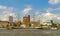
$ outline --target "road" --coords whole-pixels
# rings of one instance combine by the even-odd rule
[[[60,36],[60,30],[48,30],[36,29],[14,29],[12,30],[0,29],[0,36]]]

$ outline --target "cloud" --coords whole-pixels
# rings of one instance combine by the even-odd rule
[[[28,14],[31,9],[32,9],[31,6],[26,6],[28,7],[25,7],[23,11],[22,11],[25,15]]]
[[[53,10],[60,10],[60,7],[57,8]]]
[[[6,10],[8,8],[6,6],[0,5],[0,10]]]
[[[52,13],[45,13],[41,15],[43,20],[42,21],[44,22],[54,19],[52,18],[56,18],[56,15]]]
[[[52,8],[48,8],[47,7],[46,12],[49,13],[54,10]]]
[[[48,3],[52,4],[56,4],[60,3],[60,0],[49,0]]]
[[[0,6],[0,14],[1,12],[0,16],[1,17],[0,20],[4,21],[8,21],[8,17],[12,15],[12,16],[16,17],[15,13],[13,13],[14,9],[14,8],[1,5]],[[2,10],[3,11],[1,11],[1,10]]]
[[[50,22],[50,20],[54,20],[54,22],[56,22],[60,23],[60,22],[57,21],[60,21],[60,16],[57,15],[59,14],[50,13],[46,13],[48,12],[40,14],[37,16],[35,16],[35,20],[39,20],[40,18],[41,23],[46,22]]]
[[[40,15],[35,16],[35,20],[39,20],[39,18],[41,23],[46,22],[50,22],[50,20],[54,20],[55,23],[60,23],[60,22],[57,21],[60,21],[60,14],[56,14],[51,12],[56,10],[54,9],[58,10],[57,8],[53,9],[51,8],[52,9],[47,8],[46,11],[46,13],[38,14]]]
[[[51,20],[56,20],[54,21],[59,23],[60,23],[60,22],[57,21],[60,21],[60,14],[55,14],[53,13],[55,10],[60,10],[60,8],[53,8],[55,9],[51,8],[47,8],[45,11],[46,13],[39,14],[41,13],[38,11],[35,12],[35,20],[39,20],[40,18],[41,23],[44,22]],[[15,9],[13,7],[9,7],[1,5],[0,6],[0,13],[1,13],[0,16],[0,20],[4,21],[8,21],[9,16],[13,16],[15,21],[16,20],[17,20],[16,16],[17,16],[14,12]],[[30,10],[31,11],[32,10],[31,6],[28,6],[26,7],[22,10],[24,14],[28,14]],[[33,18],[31,18],[31,21],[33,21]],[[1,11],[1,10],[2,10],[3,11]],[[52,12],[52,11],[53,11],[53,12]]]
[[[39,11],[37,11],[36,10],[35,15],[38,15],[39,13]]]

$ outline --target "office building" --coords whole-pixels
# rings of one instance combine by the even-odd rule
[[[23,19],[24,24],[27,24],[27,16],[24,16]]]
[[[27,18],[27,22],[30,23],[30,15],[28,15]]]
[[[13,16],[9,16],[9,22],[12,23],[13,21]]]

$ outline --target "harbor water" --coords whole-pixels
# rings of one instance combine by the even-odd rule
[[[0,36],[60,36],[60,30],[49,30],[37,29],[12,29],[12,30],[0,29]]]

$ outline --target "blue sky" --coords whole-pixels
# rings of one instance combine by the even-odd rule
[[[48,1],[49,0],[0,0],[0,4],[3,5],[7,6],[11,6],[15,8],[21,9],[27,5],[30,5],[34,8],[38,8],[36,9],[48,7],[49,6]]]
[[[6,15],[10,13],[12,13],[15,16],[19,14],[22,17],[27,14],[31,15],[32,18],[33,15],[38,16],[40,15],[40,18],[42,19],[42,18],[45,20],[44,18],[46,18],[46,16],[45,16],[46,14],[49,14],[49,16],[48,17],[52,15],[52,16],[56,16],[54,20],[59,20],[60,21],[60,16],[59,15],[60,14],[60,0],[0,0],[0,14],[3,19],[2,15],[4,16],[4,18],[6,18],[5,13]],[[9,11],[7,11],[9,9]],[[42,15],[43,17],[41,17]],[[57,19],[56,17],[58,17]],[[2,9],[2,8],[4,8]],[[6,14],[6,13],[8,13]],[[53,19],[53,18],[51,17]],[[31,19],[33,19],[31,18]],[[11,11],[12,10],[12,11]],[[2,14],[1,13],[2,13]],[[56,14],[56,15],[55,15]],[[44,15],[44,16],[43,16]],[[44,18],[43,18],[44,17]]]
[[[12,7],[16,9],[21,10],[25,8],[25,7],[29,5],[30,6],[31,6],[33,10],[40,10],[41,8],[41,11],[44,11],[44,7],[45,9],[50,8],[56,8],[60,6],[59,4],[53,5],[49,4],[48,1],[50,0],[0,0],[0,5],[7,6],[8,7]]]
[[[3,5],[8,7],[12,7],[16,9],[21,10],[28,5],[32,7],[34,10],[38,10],[42,9],[47,8],[55,8],[60,6],[59,4],[53,5],[49,4],[48,1],[50,0],[0,0],[0,5]],[[42,11],[43,11],[44,10],[42,10]]]
[[[49,0],[0,0],[0,4],[6,6],[8,6],[20,9],[24,8],[26,5],[30,5],[34,8],[38,9],[43,8],[45,8],[57,6],[59,5],[54,5],[54,6],[48,3]]]

